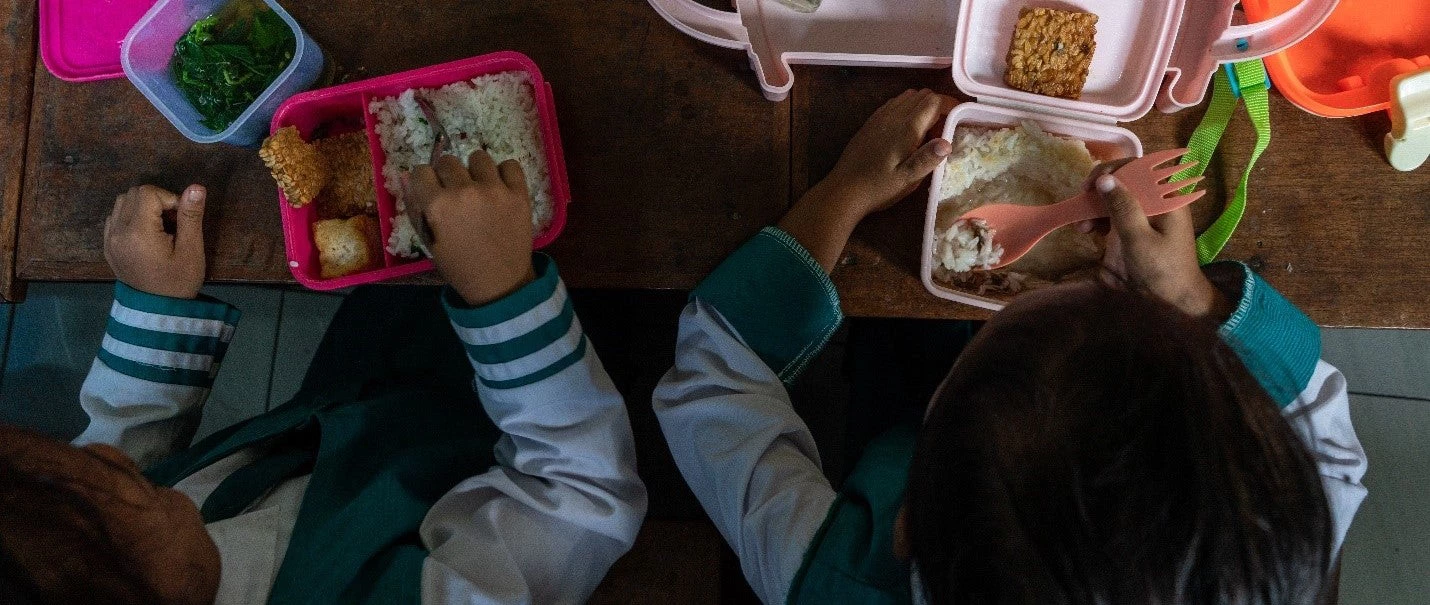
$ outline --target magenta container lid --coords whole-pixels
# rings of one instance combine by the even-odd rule
[[[82,82],[114,78],[124,76],[120,60],[121,43],[134,25],[155,4],[155,0],[39,0],[40,50],[43,62],[49,71],[60,79],[73,82]]]

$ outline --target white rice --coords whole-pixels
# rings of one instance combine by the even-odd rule
[[[995,203],[1048,205],[1077,194],[1096,163],[1083,142],[1050,135],[1035,122],[1025,121],[1011,128],[960,127],[954,136],[954,150],[948,157],[943,170],[935,234],[938,242],[935,248],[936,276],[956,283],[967,279],[957,275],[977,269],[986,270],[1001,259],[1003,247],[996,245],[993,234],[955,220],[972,209]],[[1080,234],[1068,227],[1051,233],[1028,254],[1001,271],[1027,274],[1045,280],[1055,280],[1101,257],[1101,243],[1095,235]],[[1017,275],[1007,283],[1029,283],[1028,275]]]
[[[1003,247],[995,242],[996,232],[988,228],[986,221],[976,218],[971,220],[963,219],[956,221],[947,231],[940,235],[938,249],[941,256],[940,261],[943,267],[951,271],[960,273],[970,271],[976,268],[986,270],[1001,261],[1004,251]]]
[[[528,75],[522,72],[507,72],[482,76],[435,89],[421,89],[422,95],[431,101],[450,138],[448,152],[465,162],[474,150],[485,149],[497,164],[513,158],[522,166],[532,198],[532,222],[535,233],[544,230],[551,220],[552,206],[548,165],[543,146],[533,88]],[[413,227],[406,216],[401,177],[415,167],[429,162],[436,132],[427,122],[415,99],[414,90],[408,90],[397,96],[371,100],[368,110],[376,117],[376,128],[386,159],[382,171],[386,188],[395,201],[398,211],[392,222],[392,233],[387,245],[388,252],[399,257],[414,258],[422,255]]]
[[[1066,192],[1070,184],[1075,193],[1096,163],[1083,142],[1047,134],[1036,122],[1024,120],[1016,127],[990,130],[975,128],[959,129],[961,135],[956,139],[953,151],[947,159],[939,198],[946,201],[967,191],[977,183],[991,181],[1005,175],[1019,179],[1019,186],[1032,187],[1043,181],[1050,184],[1036,188],[1038,194],[1054,188],[1059,193]]]

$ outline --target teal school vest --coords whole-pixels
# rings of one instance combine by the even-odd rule
[[[355,388],[336,397],[301,393],[287,404],[222,431],[152,467],[146,474],[158,484],[169,486],[234,452],[300,431],[315,431],[319,438],[307,440],[317,449],[312,473],[289,544],[268,602],[275,604],[352,603],[419,603],[422,565],[427,555],[417,532],[430,506],[460,481],[488,470],[494,464],[493,447],[500,433],[473,397],[460,398],[428,391],[403,391],[371,394],[353,402]]]
[[[788,594],[788,603],[796,605],[810,604],[855,603],[875,605],[906,605],[911,603],[910,567],[893,555],[893,527],[903,502],[908,470],[913,456],[917,429],[909,423],[892,429],[870,443],[833,504],[821,528],[811,543]]]

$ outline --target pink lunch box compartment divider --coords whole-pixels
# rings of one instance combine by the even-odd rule
[[[386,189],[381,167],[385,162],[385,155],[380,146],[380,140],[376,130],[376,117],[370,110],[370,105],[375,96],[365,92],[360,95],[362,104],[365,133],[373,159],[373,165],[380,238],[383,250],[384,267],[391,268],[404,264],[420,262],[424,259],[408,259],[395,256],[388,251],[387,244],[390,240],[392,229],[392,219],[397,216],[395,200]]]

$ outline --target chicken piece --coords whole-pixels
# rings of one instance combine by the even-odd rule
[[[328,182],[318,199],[319,216],[326,218],[346,217],[376,213],[376,196],[371,154],[366,134],[363,130],[317,140],[314,144],[326,161],[329,174]]]
[[[295,207],[301,207],[313,201],[328,183],[329,175],[327,163],[316,147],[304,141],[295,127],[287,126],[270,135],[262,144],[258,153],[291,205]]]
[[[382,256],[378,219],[364,214],[345,219],[320,220],[313,223],[313,238],[318,251],[322,278],[326,279],[344,276],[381,266]]]

